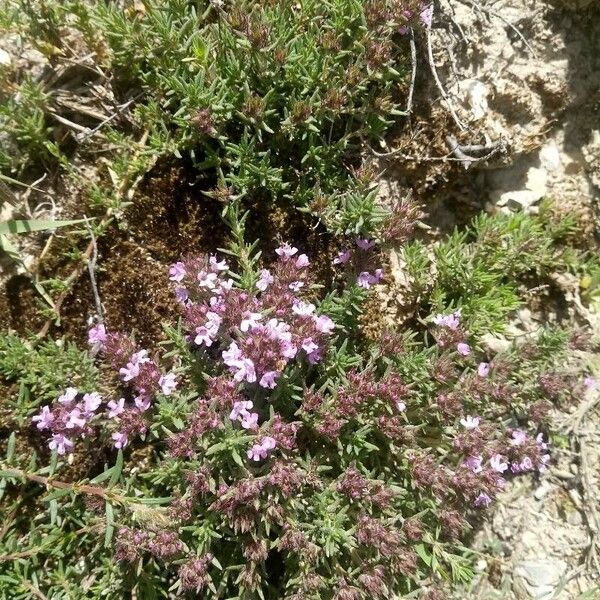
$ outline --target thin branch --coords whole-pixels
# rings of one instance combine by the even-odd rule
[[[437,87],[442,97],[445,101],[449,111],[454,121],[461,131],[467,130],[467,128],[458,117],[452,103],[445,90],[439,78],[435,64],[432,47],[431,25],[429,24],[426,29],[427,46],[429,65]],[[433,13],[432,18],[433,20]]]
[[[414,30],[411,26],[410,31],[410,37],[409,41],[411,54],[411,62],[412,68],[411,75],[411,79],[408,97],[407,99],[406,112],[409,116],[412,111],[413,100],[414,92],[417,70],[417,56],[415,38],[414,34]]]
[[[91,238],[92,250],[91,256],[88,259],[87,264],[90,280],[95,302],[99,323],[104,323],[104,316],[102,304],[99,293],[95,274],[98,256],[97,241],[92,228],[89,223],[88,219],[84,215],[86,226]]]

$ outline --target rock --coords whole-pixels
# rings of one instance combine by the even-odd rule
[[[539,151],[539,156],[542,167],[548,172],[555,172],[561,167],[561,158],[558,146],[555,140],[551,140]]]
[[[495,354],[509,350],[511,344],[509,340],[504,337],[497,337],[489,333],[482,336],[481,341],[483,347]]]
[[[545,481],[541,483],[541,485],[536,488],[534,492],[534,496],[537,500],[541,500],[555,487]]]
[[[1,48],[0,49],[0,66],[8,66],[11,64],[12,60],[11,55],[5,50]]]
[[[524,560],[515,564],[514,569],[514,578],[513,585],[515,592],[520,593],[526,592],[529,597],[538,600],[550,600],[554,595],[556,588],[567,569],[567,565],[563,560],[552,558],[545,558],[541,559]]]
[[[583,523],[583,518],[580,512],[576,510],[572,510],[574,511],[571,511],[567,514],[566,519],[567,523],[568,523],[573,526],[581,526]]]
[[[480,120],[488,113],[488,105],[487,98],[488,92],[487,87],[482,81],[474,80],[467,84],[467,99],[471,109],[471,113],[474,120]]]

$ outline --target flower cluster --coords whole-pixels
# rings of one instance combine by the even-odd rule
[[[133,435],[145,433],[147,427],[144,413],[150,408],[154,394],[159,393],[169,396],[177,387],[176,376],[172,373],[162,374],[155,363],[148,355],[147,350],[137,348],[132,340],[118,333],[108,333],[102,323],[89,329],[88,340],[93,353],[101,352],[114,368],[123,384],[130,387],[124,397],[105,401],[98,392],[85,393],[78,402],[79,392],[74,388],[68,388],[52,407],[44,406],[39,414],[32,417],[32,421],[37,424],[38,429],[49,429],[52,435],[48,447],[62,455],[73,450],[73,439],[89,437],[92,431],[91,422],[108,426],[114,448],[121,449],[128,445],[130,439]],[[104,412],[98,411],[104,404]]]
[[[383,269],[375,266],[376,256],[374,250],[376,245],[375,241],[364,238],[356,238],[354,241],[355,247],[345,248],[339,252],[332,262],[334,266],[344,266],[351,267],[355,273],[356,283],[361,288],[368,289],[375,285],[379,284],[384,278],[384,273]]]

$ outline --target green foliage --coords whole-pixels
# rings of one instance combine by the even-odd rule
[[[15,421],[23,421],[35,407],[53,400],[69,386],[75,386],[85,390],[93,390],[97,384],[98,372],[93,360],[87,352],[81,350],[73,343],[60,340],[35,343],[34,339],[25,342],[15,335],[3,334],[0,338],[0,375],[8,381],[18,383],[21,387],[18,397],[4,400],[11,408]]]

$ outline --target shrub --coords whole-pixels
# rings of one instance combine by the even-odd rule
[[[377,261],[369,241],[361,240],[345,262],[345,283],[322,298],[311,283],[309,258],[287,244],[277,249],[278,259],[267,269],[255,269],[244,288],[226,262],[215,257],[186,257],[171,267],[170,276],[183,315],[179,325],[169,328],[168,351],[161,355],[138,347],[132,338],[99,325],[90,330],[91,349],[102,360],[104,377],[97,388],[69,389],[32,418],[53,450],[52,474],[75,443],[83,455],[100,446],[116,448],[116,463],[89,482],[70,483],[47,477],[48,470],[6,467],[3,481],[38,481],[55,490],[49,496],[51,521],[43,526],[52,536],[77,538],[82,546],[68,549],[61,543],[50,551],[38,525],[24,535],[45,560],[34,565],[22,558],[1,585],[15,585],[22,570],[42,566],[52,576],[42,587],[49,593],[59,589],[61,563],[69,556],[69,586],[86,583],[88,596],[116,598],[132,588],[143,598],[178,591],[210,598],[383,598],[412,590],[431,574],[463,581],[471,572],[459,549],[471,518],[491,504],[508,476],[545,469],[548,460],[546,419],[550,386],[557,401],[578,390],[555,369],[569,342],[567,334],[553,329],[499,356],[486,355],[463,326],[459,311],[432,316],[422,336],[389,333],[376,344],[364,339],[354,325],[371,283],[363,265]],[[5,545],[13,552],[16,532],[11,527]],[[86,568],[78,569],[72,559],[81,551]]]

